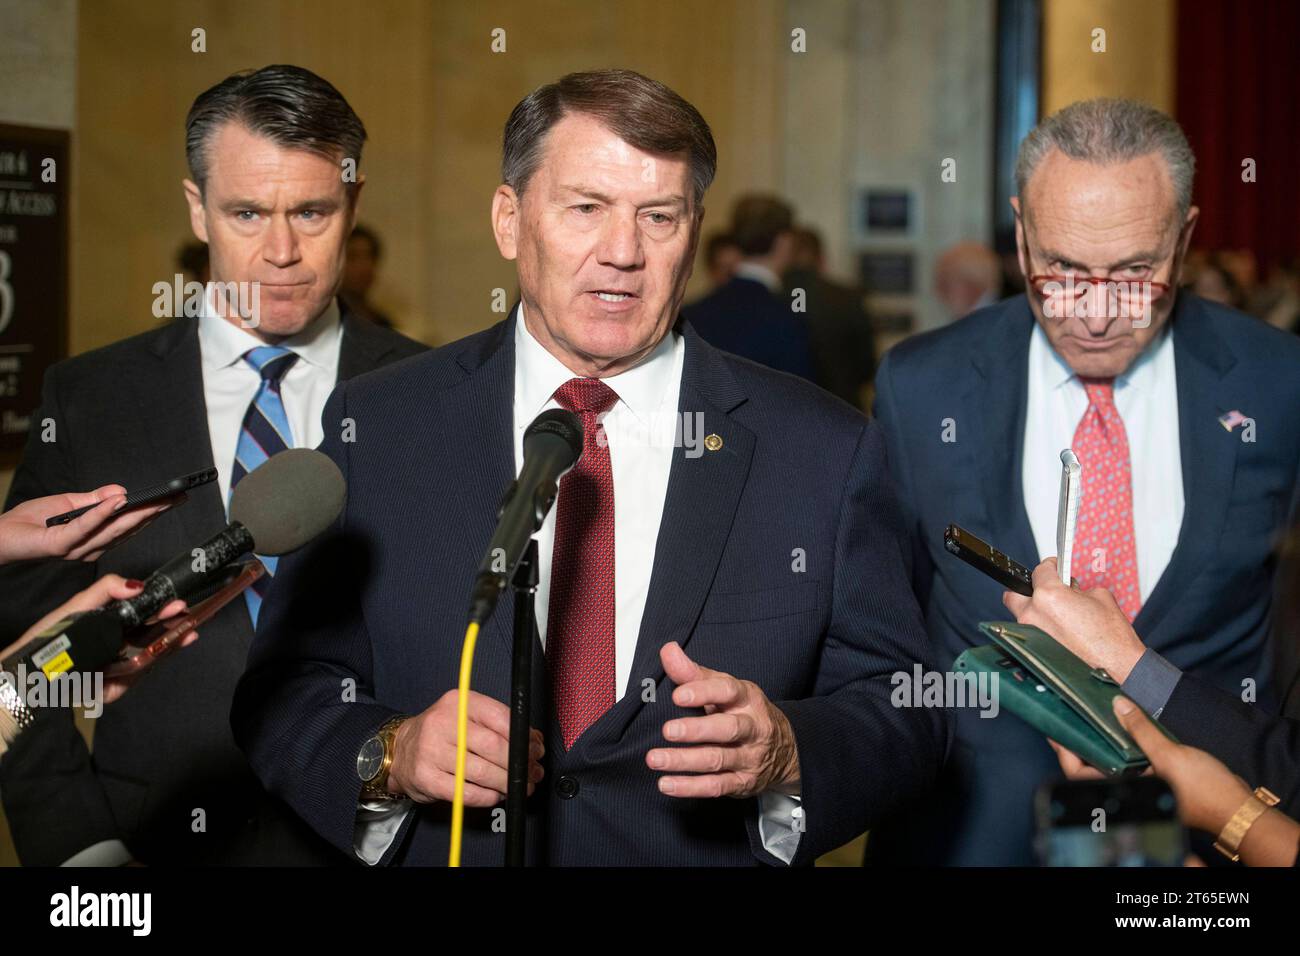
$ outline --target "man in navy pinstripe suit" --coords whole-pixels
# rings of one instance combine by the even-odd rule
[[[570,75],[525,97],[506,123],[502,184],[493,200],[493,227],[501,254],[517,261],[522,300],[505,323],[336,390],[323,413],[324,450],[349,481],[348,503],[334,530],[281,564],[231,716],[235,733],[261,780],[331,843],[365,863],[439,864],[447,859],[455,741],[456,684],[465,610],[479,557],[492,534],[500,494],[521,466],[522,432],[538,412],[562,405],[583,417],[586,446],[540,533],[528,859],[533,863],[605,865],[801,865],[851,839],[935,780],[949,740],[941,710],[893,706],[892,677],[930,663],[921,617],[904,572],[899,515],[875,424],[808,383],[717,351],[677,319],[717,158],[711,134],[696,110],[670,89],[628,70]],[[471,701],[463,860],[478,865],[500,863],[505,845],[493,812],[506,790],[511,599],[508,594],[479,639]]]

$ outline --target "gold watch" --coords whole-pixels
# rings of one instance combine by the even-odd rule
[[[401,795],[387,791],[387,783],[394,755],[396,733],[401,724],[408,719],[408,715],[398,715],[385,722],[374,735],[362,745],[357,757],[357,771],[363,785],[360,797],[366,800],[388,800],[399,799]]]
[[[1254,792],[1238,809],[1222,830],[1214,845],[1216,849],[1231,861],[1236,862],[1240,857],[1239,848],[1250,828],[1268,809],[1279,803],[1279,798],[1265,787],[1259,786]]]

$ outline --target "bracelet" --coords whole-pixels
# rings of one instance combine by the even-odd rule
[[[1217,850],[1232,862],[1237,862],[1240,857],[1239,848],[1250,828],[1268,809],[1279,803],[1279,798],[1266,788],[1261,786],[1256,789],[1237,810],[1224,827],[1214,845]]]
[[[7,679],[0,679],[0,706],[11,715],[17,726],[17,732],[15,736],[31,726],[34,721],[34,716],[32,712],[26,705],[21,696],[11,682]]]

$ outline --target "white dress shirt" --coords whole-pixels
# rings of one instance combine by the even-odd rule
[[[261,374],[242,357],[251,349],[267,345],[249,331],[216,314],[209,297],[205,296],[198,329],[208,429],[222,502],[228,506],[233,464],[244,415],[261,385]],[[325,313],[303,331],[278,343],[299,356],[281,379],[280,394],[292,433],[292,447],[316,448],[324,438],[320,418],[327,399],[335,386],[341,349],[342,327],[337,300],[332,299]]]
[[[1172,326],[1167,325],[1158,336],[1114,383],[1114,401],[1127,435],[1131,465],[1133,519],[1140,598],[1145,603],[1168,564],[1179,538],[1185,504],[1180,452],[1179,423]],[[1059,453],[1072,445],[1076,428],[1089,404],[1084,385],[1052,347],[1041,327],[1035,322],[1029,350],[1027,407],[1022,464],[1023,498],[1040,559],[1056,555],[1056,530],[1061,468]]]
[[[671,332],[648,356],[631,369],[603,380],[619,397],[601,420],[607,435],[614,489],[615,553],[615,698],[640,691],[640,679],[631,669],[647,599],[671,468],[686,340]],[[516,475],[523,467],[523,433],[541,411],[560,407],[553,395],[562,384],[578,376],[543,347],[527,329],[521,303],[514,331],[515,361],[513,416]],[[370,864],[376,863],[390,844],[405,813],[411,808],[408,800],[393,803],[361,802],[353,845],[359,858]],[[759,797],[759,832],[765,848],[787,864],[794,856],[801,831],[793,829],[801,798],[766,792]],[[538,631],[545,648],[551,564],[559,496],[538,533],[539,582],[535,602]]]

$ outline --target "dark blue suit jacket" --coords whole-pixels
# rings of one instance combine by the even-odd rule
[[[810,333],[803,314],[793,312],[788,303],[772,293],[758,280],[736,276],[719,288],[683,309],[683,316],[706,342],[720,349],[752,360],[771,368],[813,380],[814,374]]]
[[[1172,316],[1185,515],[1176,550],[1133,625],[1146,644],[1203,681],[1240,695],[1244,678],[1256,680],[1262,705],[1269,704],[1271,668],[1266,646],[1270,617],[1274,538],[1295,511],[1300,442],[1300,341],[1241,313],[1180,293]],[[886,435],[890,460],[909,526],[914,582],[940,666],[947,667],[968,646],[983,644],[977,622],[1009,619],[999,585],[943,550],[942,536],[948,522],[959,524],[1022,563],[1033,564],[1038,553],[1024,506],[1021,473],[1029,345],[1033,319],[1026,297],[1019,296],[979,311],[953,325],[907,340],[888,353],[878,371],[875,413]],[[1032,792],[1043,779],[1059,774],[1059,765],[1043,737],[1009,713],[987,720],[969,709],[953,715],[957,731],[949,766],[931,804],[873,835],[870,857],[964,864],[1027,864],[1032,862]],[[1256,420],[1256,442],[1244,443],[1242,426],[1229,433],[1217,419],[1233,409]],[[956,441],[942,441],[943,420],[955,421]]]
[[[644,759],[670,718],[696,712],[674,706],[659,647],[676,639],[697,662],[758,683],[792,723],[799,751],[807,823],[794,862],[800,865],[847,841],[936,779],[949,740],[946,719],[937,711],[896,709],[890,702],[891,675],[929,660],[920,610],[907,584],[898,511],[877,426],[808,383],[720,353],[687,328],[680,411],[703,414],[704,432],[722,438],[722,448],[693,458],[675,450],[648,597],[626,694],[565,753],[549,706],[540,647],[535,650],[534,725],[546,732],[545,780],[530,799],[529,858],[534,863],[615,865],[775,863],[758,838],[755,799],[683,800],[662,796]],[[515,474],[512,439],[514,355],[513,318],[489,330],[336,390],[324,411],[324,451],[339,464],[349,484],[345,510],[333,531],[281,562],[231,715],[235,734],[259,777],[329,841],[351,854],[358,793],[357,752],[394,713],[418,714],[455,686],[472,579],[491,534],[501,493]],[[472,687],[499,700],[507,700],[513,600],[507,593],[478,640]],[[384,862],[442,865],[447,860],[449,804],[434,804],[410,816]],[[462,861],[473,866],[500,864],[505,846],[487,811],[467,808]],[[355,442],[338,438],[345,418],[355,424]],[[355,681],[355,703],[343,700],[347,681]]]

